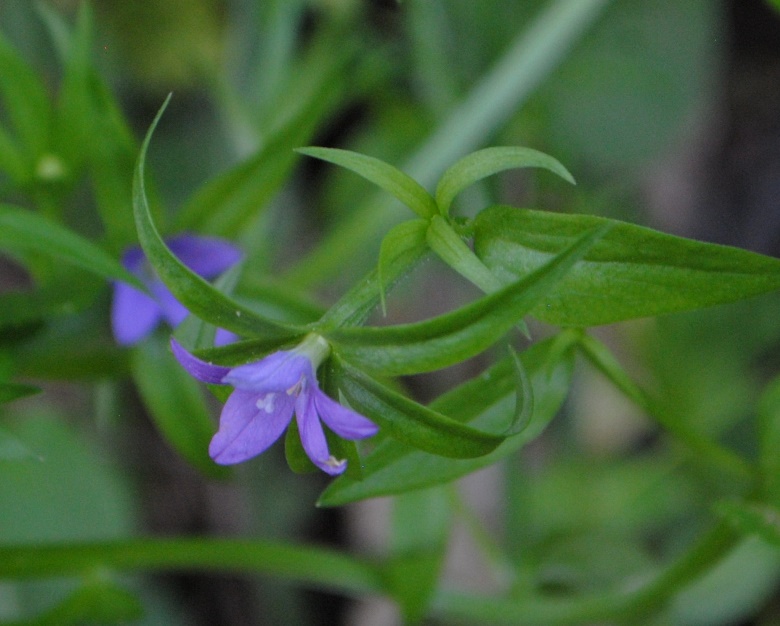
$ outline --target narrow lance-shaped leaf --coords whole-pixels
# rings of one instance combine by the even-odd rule
[[[403,222],[395,226],[386,234],[381,243],[377,267],[377,275],[380,293],[380,302],[382,313],[386,315],[386,309],[384,275],[385,268],[392,267],[398,258],[422,255],[426,248],[426,233],[429,223],[425,220],[420,219]]]
[[[335,329],[324,334],[341,357],[353,364],[363,366],[386,375],[412,374],[444,368],[476,355],[497,341],[529,311],[606,232],[607,226],[585,234],[559,255],[526,277],[455,311],[423,322],[385,327]]]
[[[453,199],[463,190],[479,180],[504,170],[528,167],[544,168],[557,174],[570,183],[575,184],[575,180],[568,170],[556,159],[539,151],[528,148],[527,147],[492,147],[474,152],[461,159],[445,171],[438,183],[435,194],[436,201],[441,215],[447,215]]]
[[[36,394],[40,392],[40,388],[25,384],[5,381],[0,382],[0,404],[5,403],[28,396]]]
[[[495,64],[457,105],[405,163],[404,169],[411,170],[423,185],[433,184],[451,161],[453,154],[463,154],[479,145],[513,116],[538,83],[554,69],[608,4],[605,0],[560,0],[545,5],[545,9],[518,35]],[[399,220],[393,205],[384,201],[383,196],[378,196],[359,206],[329,234],[311,254],[300,262],[287,275],[299,285],[315,285],[327,277],[337,274],[350,258],[378,233],[384,232]]]
[[[363,461],[364,475],[360,481],[348,476],[340,476],[323,492],[318,504],[325,506],[336,506],[368,498],[402,493],[449,482],[492,464],[515,452],[541,433],[560,408],[568,392],[573,366],[573,352],[570,348],[577,338],[567,332],[533,346],[519,355],[533,389],[534,404],[530,421],[522,433],[506,438],[495,450],[484,456],[468,459],[452,459],[419,450],[392,439],[383,440]],[[457,420],[491,432],[502,432],[512,421],[516,406],[516,373],[510,359],[506,358],[478,376],[435,400],[429,407]]]
[[[292,148],[307,143],[320,123],[341,100],[347,81],[346,65],[354,56],[353,46],[317,46],[316,37],[302,62],[289,69],[288,74],[294,70],[294,80],[283,83],[284,106],[274,99],[272,108],[259,116],[266,123],[259,139],[253,136],[261,132],[252,121],[256,116],[242,110],[233,118],[234,134],[247,145],[260,144],[252,155],[235,167],[214,177],[198,189],[175,216],[174,223],[177,230],[195,230],[229,238],[234,237],[263,212],[285,181],[299,158]],[[258,80],[264,83],[271,77],[258,66]],[[272,28],[272,39],[277,39],[281,32]],[[285,1],[283,12],[288,13],[292,4]],[[275,94],[261,90],[264,99]]]
[[[430,221],[426,234],[426,240],[431,249],[447,264],[486,293],[494,292],[501,288],[502,284],[472,251],[466,243],[453,229],[446,219],[440,216],[434,216]]]
[[[762,394],[758,410],[759,466],[761,474],[761,484],[763,500],[780,510],[780,455],[778,451],[780,447],[780,378],[777,378],[766,387]]]
[[[9,176],[12,181],[18,184],[29,176],[29,164],[25,162],[21,149],[17,147],[11,137],[1,125],[0,127],[0,170]]]
[[[0,205],[0,248],[17,251],[29,251],[72,264],[99,276],[113,280],[123,280],[145,291],[144,286],[115,259],[92,242],[62,226],[30,211],[8,205]]]
[[[567,275],[537,303],[531,314],[548,323],[567,326],[586,327],[728,303],[780,289],[780,260],[736,248],[704,243],[665,234],[651,229],[601,217],[561,214],[495,205],[481,212],[474,221],[474,248],[478,256],[503,282],[508,283],[537,269],[587,231],[606,224],[612,225],[611,230],[578,261]]]
[[[347,363],[336,361],[335,370],[338,380],[338,386],[353,408],[379,425],[385,433],[397,440],[430,453],[453,458],[469,458],[485,455],[494,449],[504,440],[503,436],[487,433],[465,425],[433,410],[427,408],[391,390]]]
[[[756,535],[771,545],[780,548],[780,509],[768,504],[756,502],[723,501],[716,504],[715,508],[717,513],[743,534],[748,535]]]
[[[51,116],[51,108],[45,87],[31,67],[23,60],[0,33],[0,93],[3,99],[2,108],[7,114],[12,124],[20,147],[29,151],[27,156],[31,158],[37,157],[45,149]]]
[[[418,263],[424,259],[428,251],[425,241],[425,233],[420,226],[425,224],[425,220],[413,220],[399,225],[396,234],[406,242],[390,250],[388,245],[388,253],[381,257],[381,274],[378,267],[370,271],[363,280],[359,281],[323,315],[317,325],[318,332],[326,333],[326,329],[344,326],[356,326],[362,323],[381,301],[382,290],[388,290]]]
[[[533,394],[533,387],[530,379],[522,361],[514,350],[510,346],[509,351],[515,374],[516,389],[515,408],[514,414],[511,426],[507,432],[508,435],[515,435],[520,433],[527,428],[530,423],[533,412],[534,403]]]
[[[218,327],[249,336],[292,336],[299,333],[292,327],[263,317],[219,291],[180,262],[165,244],[153,223],[144,186],[144,170],[146,153],[155,128],[170,99],[169,95],[149,129],[143,143],[136,166],[133,184],[133,201],[135,218],[140,242],[149,261],[165,284],[182,304],[194,314]]]
[[[391,194],[423,218],[429,218],[437,213],[436,203],[431,195],[416,181],[403,172],[389,164],[373,157],[346,150],[315,147],[297,149],[300,153],[336,164],[351,170]]]
[[[72,315],[88,306],[102,287],[102,281],[96,280],[92,281],[84,280],[85,273],[72,271],[73,281],[58,275],[58,280],[34,290],[8,291],[0,294],[0,330],[10,327],[16,327],[37,322],[44,318],[62,315]]]
[[[301,133],[300,128],[291,128],[262,147],[255,155],[205,183],[187,202],[176,217],[176,224],[179,229],[195,229],[221,236],[234,236],[251,216],[255,216],[267,206],[269,201],[276,192],[295,161],[295,156],[290,147]]]

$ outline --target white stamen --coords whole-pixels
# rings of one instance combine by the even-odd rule
[[[347,462],[345,458],[340,460],[331,455],[325,463],[328,466],[336,469],[340,469],[345,466]]]
[[[256,407],[261,410],[263,410],[269,414],[274,411],[275,393],[269,393],[265,395],[260,397],[256,402]]]
[[[302,390],[305,382],[305,377],[301,375],[301,378],[291,387],[285,392],[291,396],[298,396]]]

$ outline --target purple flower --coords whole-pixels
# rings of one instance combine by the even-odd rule
[[[140,247],[133,247],[125,252],[121,262],[146,285],[151,296],[125,283],[115,281],[111,317],[113,333],[118,343],[125,346],[135,344],[150,334],[161,321],[165,321],[172,327],[176,327],[188,314],[187,310],[173,295],[153,271]],[[241,259],[241,251],[229,242],[219,239],[184,234],[168,239],[166,243],[174,254],[190,269],[206,279],[214,278]],[[221,328],[217,334],[217,345],[228,343],[236,337]]]
[[[257,362],[231,368],[210,364],[191,355],[173,338],[171,343],[174,354],[185,369],[193,376],[203,382],[232,385],[234,390],[223,407],[218,430],[209,446],[209,454],[218,464],[235,464],[249,459],[265,451],[282,435],[295,413],[302,444],[305,451],[315,465],[330,475],[336,475],[345,471],[347,460],[339,460],[330,454],[320,420],[343,439],[356,440],[374,435],[379,430],[371,421],[329,398],[319,387],[315,372],[316,368],[328,355],[330,348],[327,342],[319,335],[310,335],[294,350],[276,352]]]

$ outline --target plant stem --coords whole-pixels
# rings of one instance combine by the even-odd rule
[[[315,587],[334,589],[352,594],[381,593],[385,591],[379,568],[373,563],[322,548],[297,546],[260,541],[192,538],[164,539],[148,538],[93,543],[50,545],[29,545],[0,547],[0,579],[46,578],[84,575],[96,569],[105,568],[126,571],[154,571],[187,570],[245,572],[270,575],[295,581]]]
[[[433,612],[437,615],[479,624],[514,624],[554,626],[579,625],[589,623],[613,623],[628,619],[635,620],[652,613],[660,608],[686,585],[706,571],[735,545],[738,537],[724,522],[715,526],[675,562],[649,581],[632,589],[564,599],[533,596],[518,598],[501,598],[478,596],[454,592],[440,592],[433,604]]]

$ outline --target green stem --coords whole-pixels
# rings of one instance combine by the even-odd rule
[[[658,610],[686,585],[705,572],[735,545],[738,536],[724,523],[719,523],[676,561],[648,582],[629,591],[618,591],[570,599],[554,599],[534,596],[511,599],[479,596],[453,592],[441,592],[434,601],[433,612],[437,615],[482,624],[520,624],[552,626],[578,625],[589,623],[608,623],[647,616]]]
[[[670,415],[667,410],[659,405],[648,392],[634,382],[617,361],[609,350],[592,336],[583,334],[578,342],[583,353],[615,386],[619,390],[676,439],[692,452],[695,460],[704,462],[714,469],[747,483],[755,483],[757,477],[755,469],[739,455],[697,432],[688,426],[685,420],[676,415]]]
[[[457,516],[458,515],[466,527],[478,548],[492,569],[496,580],[502,588],[509,589],[514,585],[517,579],[517,571],[494,538],[486,529],[471,507],[465,502],[456,484],[450,484],[447,489],[451,507]]]
[[[333,589],[351,594],[384,593],[385,588],[379,567],[373,563],[322,548],[297,546],[259,541],[191,538],[169,539],[151,538],[80,544],[39,546],[12,546],[0,547],[0,579],[22,579],[85,575],[96,569],[104,568],[128,571],[150,571],[195,570],[244,572],[273,575],[316,587]]]
[[[436,215],[431,220],[426,239],[431,249],[446,263],[484,292],[491,293],[500,289],[503,285],[483,263],[453,229],[443,217]]]
[[[454,159],[481,145],[516,111],[533,90],[563,59],[577,40],[607,4],[607,0],[555,0],[510,46],[504,55],[489,72],[472,90],[401,169],[411,173],[424,186],[431,186]],[[297,264],[288,274],[288,279],[304,286],[316,285],[349,266],[359,252],[378,235],[391,227],[403,217],[396,202],[385,194],[378,194],[362,205],[325,238],[315,250]]]

